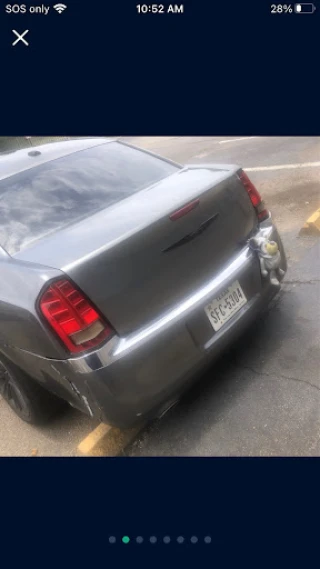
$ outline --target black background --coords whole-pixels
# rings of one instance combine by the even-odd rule
[[[5,14],[5,0],[0,11],[1,89],[1,130],[3,135],[34,134],[83,135],[90,134],[125,135],[242,134],[319,134],[319,41],[320,5],[314,15],[270,14],[271,3],[264,0],[184,0],[185,14],[137,14],[136,0],[65,0],[68,7],[61,15],[52,9],[48,16]],[[20,43],[14,47],[12,29],[21,32],[28,28],[29,48]]]
[[[0,135],[278,135],[319,134],[319,34],[320,6],[314,15],[270,14],[270,3],[263,0],[184,0],[184,15],[138,14],[133,0],[66,0],[67,10],[61,15],[53,12],[47,16],[8,15],[0,4],[1,111]],[[148,567],[187,566],[307,566],[318,543],[319,481],[319,464],[317,460],[237,459],[117,459],[70,460],[33,458],[0,460],[1,504],[1,541],[4,566],[19,566],[28,562],[42,567],[76,565],[107,567],[129,566],[145,559]],[[121,544],[119,537],[124,536],[212,536],[212,544],[180,545]],[[29,48],[21,44],[14,47],[12,29],[22,32],[28,29]],[[117,536],[118,544],[111,546],[108,542],[109,535]]]
[[[32,566],[51,567],[85,566],[112,567],[132,566],[155,567],[224,567],[309,567],[314,559],[318,563],[319,463],[311,459],[138,459],[32,459],[4,459],[0,462],[2,495],[1,502],[1,543],[2,559],[18,567],[30,562]],[[212,543],[206,546],[201,539],[195,546],[190,543],[166,545],[160,542],[165,535],[186,537],[212,535]],[[133,540],[127,545],[120,543],[123,535],[145,537],[145,544],[138,545]],[[153,545],[146,540],[154,534],[160,541]],[[109,535],[117,536],[117,544],[109,546]]]

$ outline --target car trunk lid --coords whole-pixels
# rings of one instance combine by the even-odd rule
[[[171,309],[217,273],[242,247],[257,224],[258,220],[247,193],[238,176],[236,167],[214,166],[196,166],[185,168],[144,190],[82,221],[44,238],[32,246],[15,255],[17,259],[45,264],[61,269],[75,282],[105,316],[119,335],[124,336],[146,325]],[[175,215],[185,208],[182,215]]]

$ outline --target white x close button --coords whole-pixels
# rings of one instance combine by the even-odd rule
[[[29,44],[24,38],[24,37],[29,31],[30,30],[26,30],[22,33],[21,34],[16,31],[17,30],[12,30],[12,32],[16,35],[18,39],[15,40],[12,44],[12,46],[18,45],[16,44],[21,41],[22,42],[27,46],[29,46]]]

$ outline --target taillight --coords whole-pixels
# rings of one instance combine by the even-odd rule
[[[252,204],[256,211],[259,221],[263,221],[269,217],[269,212],[266,208],[260,194],[246,173],[242,169],[238,175],[238,176],[243,185],[247,192]]]
[[[98,313],[92,304],[72,282],[66,279],[61,279],[51,283],[42,295],[39,303],[41,312],[65,346],[72,353],[77,353],[86,351],[99,345],[107,338],[111,337],[115,333],[111,327]]]

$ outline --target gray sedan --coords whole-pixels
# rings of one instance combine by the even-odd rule
[[[240,167],[222,164],[180,165],[120,142],[106,139],[82,139],[49,144],[0,156],[0,393],[18,415],[27,422],[38,423],[48,418],[66,402],[97,419],[122,428],[163,413],[197,377],[244,329],[278,292],[286,267],[286,258],[278,231],[256,188]],[[277,272],[266,270],[277,257]],[[262,255],[268,242],[270,254]]]

